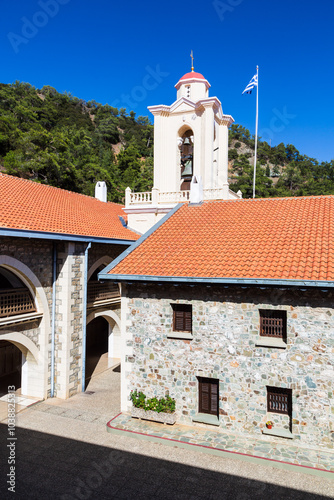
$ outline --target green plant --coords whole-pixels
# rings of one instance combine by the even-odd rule
[[[130,392],[130,399],[134,407],[143,409],[146,411],[150,410],[159,413],[163,412],[168,413],[173,413],[175,410],[175,400],[168,395],[163,398],[158,399],[157,397],[150,398],[146,398],[146,395],[140,391],[135,390]]]

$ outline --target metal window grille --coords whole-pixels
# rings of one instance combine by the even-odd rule
[[[291,389],[287,389],[271,387],[267,387],[267,411],[277,413],[291,415],[292,404],[291,403],[292,397],[292,393]]]
[[[172,304],[173,312],[173,331],[179,331],[192,332],[192,305],[186,304]]]
[[[274,310],[260,310],[260,336],[276,338],[286,339],[286,311]]]

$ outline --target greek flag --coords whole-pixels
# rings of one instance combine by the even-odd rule
[[[258,85],[258,76],[259,75],[255,74],[248,84],[245,89],[242,93],[242,94],[247,93],[247,94],[251,94],[254,87]]]

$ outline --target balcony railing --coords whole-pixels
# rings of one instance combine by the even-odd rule
[[[130,198],[131,196],[131,200],[130,203],[133,204],[148,204],[152,203],[152,192],[140,192],[136,193],[131,193]]]
[[[143,206],[154,206],[166,204],[174,204],[182,202],[186,202],[190,200],[190,191],[188,190],[173,192],[161,192],[154,187],[151,192],[137,192],[139,193],[132,192],[130,188],[127,188],[126,192],[125,203],[126,208],[134,207],[137,208]],[[237,199],[242,198],[242,194],[239,190],[237,194],[230,190],[226,190],[226,188],[208,188],[203,190],[203,199],[206,200]]]
[[[120,295],[118,286],[112,283],[102,283],[98,281],[89,281],[87,289],[87,300],[88,304],[92,304],[120,298]]]
[[[0,318],[14,316],[27,313],[36,312],[36,308],[32,297],[28,289],[22,288],[17,289],[4,289],[0,290]]]

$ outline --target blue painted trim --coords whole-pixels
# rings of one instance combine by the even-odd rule
[[[330,288],[334,287],[334,281],[295,280],[281,279],[283,280],[275,279],[226,278],[213,278],[191,277],[146,276],[142,275],[108,274],[103,274],[103,279],[108,279],[120,282],[131,282],[135,281],[150,282],[168,282],[172,283],[205,284],[228,284],[268,286],[287,286],[310,287],[318,287]],[[103,270],[100,274],[105,272]]]
[[[109,279],[112,277],[108,275],[109,271],[111,270],[149,237],[161,226],[171,217],[179,210],[184,203],[179,203],[172,209],[159,221],[139,239],[128,248],[114,260],[104,269],[98,274],[98,279],[103,280],[107,278]]]
[[[88,236],[80,235],[74,235],[68,234],[25,230],[5,228],[0,228],[0,236],[20,237],[41,239],[56,240],[78,242],[88,243],[86,242],[96,243],[119,244],[122,245],[131,245],[135,240],[127,240],[111,238],[104,238]]]

